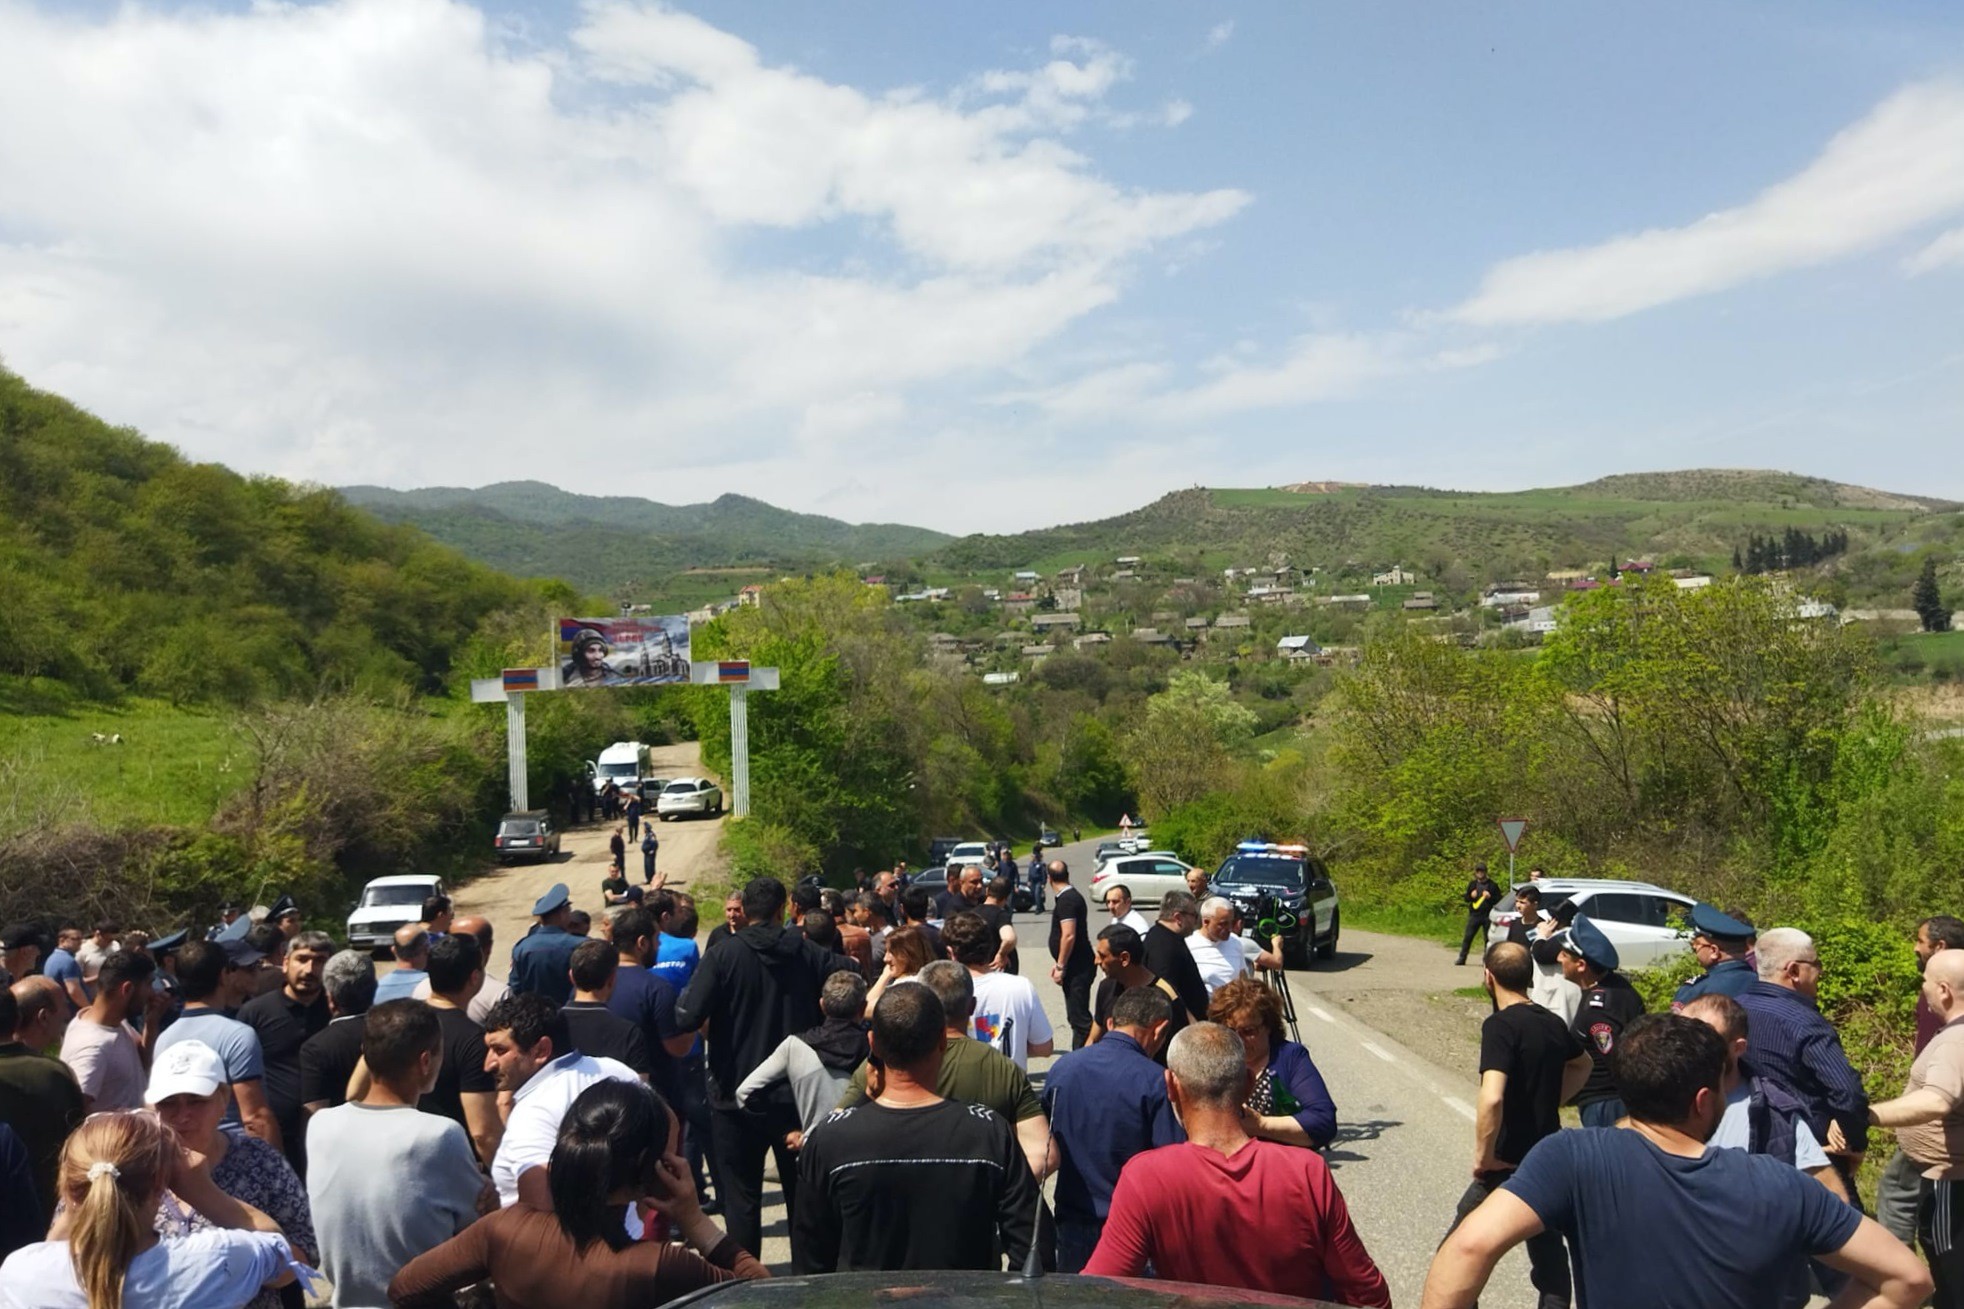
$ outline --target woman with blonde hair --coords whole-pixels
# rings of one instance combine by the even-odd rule
[[[271,1218],[223,1193],[212,1183],[205,1157],[181,1147],[172,1131],[150,1113],[130,1111],[93,1114],[70,1135],[62,1152],[57,1185],[63,1208],[47,1241],[24,1247],[0,1265],[0,1309],[238,1309],[267,1285],[283,1285],[294,1278],[288,1247]],[[166,1189],[219,1227],[161,1243],[153,1224]]]

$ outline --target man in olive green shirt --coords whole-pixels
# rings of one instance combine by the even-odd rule
[[[1009,1121],[1039,1183],[1058,1165],[1059,1156],[1040,1102],[1023,1070],[999,1051],[969,1036],[975,1001],[971,978],[965,966],[948,959],[929,963],[912,981],[929,987],[942,999],[949,1040],[935,1089],[945,1099],[985,1106]],[[849,1108],[866,1103],[867,1064],[859,1066],[838,1107]]]

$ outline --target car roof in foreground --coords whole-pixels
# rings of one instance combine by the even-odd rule
[[[1685,894],[1650,882],[1615,879],[1544,878],[1534,883],[1547,891],[1635,890],[1681,896]],[[1515,889],[1530,883],[1525,880],[1517,880],[1514,884]]]
[[[410,874],[406,875],[391,875],[374,878],[365,883],[366,886],[385,886],[426,885],[440,882],[441,878],[434,874]]]
[[[849,1273],[725,1283],[670,1302],[670,1306],[834,1306],[905,1305],[912,1309],[953,1309],[957,1306],[1153,1306],[1169,1309],[1185,1306],[1267,1305],[1333,1308],[1328,1301],[1299,1299],[1239,1289],[1143,1279],[1055,1275],[1028,1280],[1012,1272],[894,1271]]]

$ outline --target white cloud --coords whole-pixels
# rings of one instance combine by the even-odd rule
[[[1905,261],[1904,270],[1912,275],[1920,275],[1943,269],[1964,268],[1964,228],[1956,228],[1941,235]]]
[[[768,63],[742,38],[658,4],[590,3],[569,39],[509,41],[463,0],[340,0],[235,11],[122,9],[92,19],[0,0],[0,354],[22,375],[205,458],[322,481],[452,482],[536,474],[571,486],[679,498],[729,489],[740,471],[748,493],[806,503],[851,459],[886,458],[893,478],[935,479],[909,426],[1119,298],[1142,255],[1226,221],[1249,201],[1242,191],[1139,190],[1110,179],[1063,134],[1114,115],[1105,98],[1131,74],[1128,60],[1093,41],[1062,38],[1039,68],[984,74],[957,89],[869,91]],[[752,234],[823,232],[828,240],[765,258]]]
[[[1218,50],[1227,44],[1234,34],[1235,28],[1235,20],[1226,20],[1212,27],[1205,38],[1204,49],[1208,51]]]
[[[1795,176],[1769,187],[1744,205],[1708,215],[1683,227],[1653,229],[1585,247],[1536,253],[1507,260],[1489,271],[1475,295],[1448,314],[1461,322],[1484,326],[1605,320],[1866,251],[1964,209],[1964,85],[1931,82],[1905,88],[1831,140],[1815,160]]]

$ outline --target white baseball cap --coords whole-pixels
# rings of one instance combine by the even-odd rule
[[[224,1065],[218,1053],[201,1041],[187,1040],[173,1045],[155,1057],[146,1094],[146,1102],[153,1107],[174,1096],[181,1095],[208,1097],[227,1081]]]

